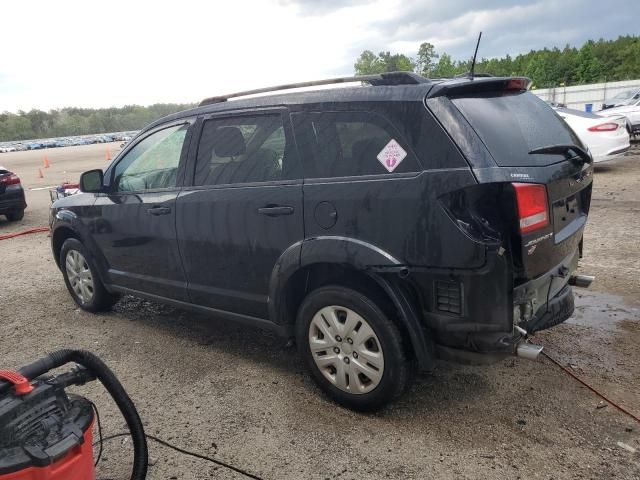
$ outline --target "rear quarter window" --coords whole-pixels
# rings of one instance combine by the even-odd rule
[[[303,155],[305,178],[325,178],[415,172],[420,171],[420,166],[410,146],[390,122],[380,115],[370,112],[311,112],[292,115],[298,146]],[[402,158],[396,163],[391,162],[388,167],[377,157],[384,151],[399,147]]]
[[[498,165],[519,167],[530,166],[544,166],[565,160],[564,155],[544,155],[538,154],[530,155],[528,152],[537,148],[552,145],[571,145],[584,146],[568,125],[543,101],[530,92],[495,92],[451,98],[452,102],[463,115],[484,143]]]

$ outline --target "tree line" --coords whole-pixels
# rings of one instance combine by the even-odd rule
[[[531,79],[533,88],[544,88],[633,79],[640,79],[640,36],[625,35],[613,40],[589,40],[579,48],[566,45],[562,50],[557,47],[531,51],[514,57],[508,55],[498,58],[483,58],[477,61],[475,73],[486,73],[496,76],[525,76]],[[380,73],[394,71],[413,71],[429,78],[448,78],[467,73],[470,67],[470,60],[455,60],[447,53],[438,53],[434,45],[424,41],[419,47],[417,56],[413,57],[400,53],[385,51],[376,54],[369,50],[363,51],[354,65],[355,73],[359,75]]]
[[[0,114],[0,141],[9,141],[91,134],[138,130],[147,124],[159,118],[195,106],[191,104],[155,104],[146,107],[135,105],[126,106],[119,108],[104,108],[100,109],[82,108],[65,108],[57,110],[51,110],[47,112],[35,109],[26,112],[21,110],[17,114],[6,112]]]
[[[477,62],[475,72],[502,76],[526,76],[532,79],[534,88],[544,88],[640,78],[640,36],[625,35],[613,40],[589,40],[579,48],[567,45],[562,49],[556,48],[535,50],[513,57],[509,55],[499,58],[482,58]],[[117,108],[92,109],[86,108],[65,108],[46,112],[39,110],[0,113],[0,141],[7,141],[136,130],[161,117],[194,106],[190,104],[156,104],[146,107],[134,105]],[[414,71],[430,78],[451,77],[467,73],[471,63],[467,60],[455,60],[447,53],[438,53],[434,45],[425,42],[420,45],[416,57],[385,51],[376,54],[368,50],[361,53],[354,66],[355,72],[360,75],[396,71]]]

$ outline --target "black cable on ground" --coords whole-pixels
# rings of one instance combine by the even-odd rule
[[[97,466],[101,458],[103,451],[103,442],[102,427],[99,412],[95,403],[90,400],[87,401],[91,404],[96,416],[99,440],[98,439],[99,446],[99,450],[98,454],[94,463],[94,467]]]
[[[154,441],[166,447],[174,450],[182,454],[190,456],[210,462],[233,471],[254,480],[265,480],[260,477],[247,471],[211,457],[187,450],[183,449],[150,434],[146,434],[147,439]],[[100,438],[102,439],[93,443],[94,446],[102,442],[105,442],[117,438],[130,436],[129,432],[123,432]]]

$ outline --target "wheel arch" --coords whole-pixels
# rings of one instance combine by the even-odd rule
[[[361,241],[339,237],[321,238],[297,243],[285,251],[276,265],[271,278],[269,292],[269,313],[272,321],[282,326],[284,332],[292,332],[299,308],[307,294],[315,289],[325,285],[336,284],[360,291],[375,298],[383,309],[397,320],[413,356],[424,371],[433,367],[433,349],[432,342],[423,329],[416,297],[397,272],[402,272],[402,263],[389,254],[376,247]],[[393,267],[396,273],[379,273],[386,267]]]
[[[61,268],[60,261],[60,255],[63,245],[66,240],[70,238],[74,238],[82,242],[80,235],[69,225],[61,225],[55,229],[52,233],[51,238],[51,245],[54,258],[57,265],[59,269]]]

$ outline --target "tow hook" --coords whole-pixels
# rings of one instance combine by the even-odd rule
[[[569,284],[573,286],[584,288],[588,288],[595,278],[594,276],[584,275],[572,275],[569,279]]]
[[[518,326],[515,326],[515,329],[522,335],[523,339],[517,343],[515,352],[517,356],[525,359],[532,360],[536,360],[542,351],[544,347],[543,346],[530,343],[526,340],[528,333],[526,330]]]

